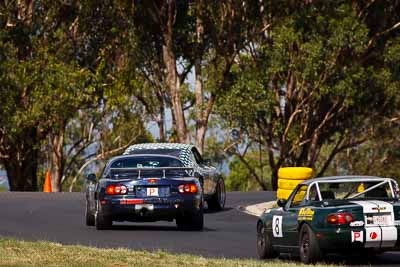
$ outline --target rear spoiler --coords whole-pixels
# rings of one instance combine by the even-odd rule
[[[138,171],[138,179],[141,179],[141,172],[144,171],[161,171],[164,173],[163,174],[162,178],[165,179],[166,177],[165,172],[166,174],[166,170],[182,170],[187,171],[188,175],[193,176],[194,170],[194,168],[192,167],[161,167],[139,168],[128,167],[124,168],[110,168],[110,172],[112,173],[112,171]]]

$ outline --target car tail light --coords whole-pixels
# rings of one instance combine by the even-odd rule
[[[327,223],[332,224],[336,224],[340,225],[341,224],[345,224],[349,223],[353,221],[353,218],[351,213],[335,213],[333,214],[329,214],[327,217]]]
[[[183,185],[179,185],[178,188],[179,192],[182,193],[195,193],[197,192],[197,188],[195,184],[185,184]]]
[[[152,183],[156,183],[157,181],[157,179],[151,178],[153,179],[148,179],[147,182]]]
[[[127,193],[128,191],[127,187],[123,185],[108,185],[106,188],[106,194],[109,195],[122,195]]]

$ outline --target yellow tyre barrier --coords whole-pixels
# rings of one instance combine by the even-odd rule
[[[278,181],[279,179],[296,180],[302,180],[309,179],[312,175],[312,169],[307,167],[283,167],[278,170]]]
[[[293,190],[289,190],[283,189],[278,188],[277,193],[277,199],[288,199],[292,191]]]
[[[296,196],[294,200],[294,202],[301,202],[306,192],[304,191],[303,193]]]
[[[288,199],[293,190],[278,189],[277,192],[277,199]],[[296,198],[293,200],[296,202],[298,202],[302,200],[304,195],[305,195],[306,191],[301,191],[301,193],[297,194]]]
[[[280,178],[279,180],[278,178],[278,188],[281,189],[291,190],[295,189],[296,186],[304,180],[294,180],[284,179]]]

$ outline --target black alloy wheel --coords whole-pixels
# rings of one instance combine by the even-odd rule
[[[204,217],[203,202],[202,202],[198,211],[195,211],[190,213],[188,212],[184,214],[179,215],[176,219],[176,224],[179,230],[200,231],[203,229],[204,225]]]
[[[97,209],[95,215],[95,225],[97,230],[107,230],[111,228],[112,226],[112,221],[110,217],[104,215],[100,207],[100,205],[101,204],[97,203]]]
[[[217,182],[216,189],[216,191],[210,200],[208,200],[208,207],[210,210],[219,211],[224,209],[226,200],[226,193],[224,180],[221,178],[219,178]]]
[[[87,199],[86,202],[85,215],[86,221],[86,225],[89,226],[94,226],[95,224],[95,215],[90,211],[89,202]]]
[[[308,264],[318,262],[322,257],[323,256],[319,247],[318,242],[316,238],[314,233],[308,224],[303,224],[300,231],[299,247],[300,249],[300,258],[303,263]]]
[[[259,223],[257,226],[257,252],[259,259],[271,259],[275,258],[279,256],[279,253],[274,250],[272,244],[265,227],[264,223]]]

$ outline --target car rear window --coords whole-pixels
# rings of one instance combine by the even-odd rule
[[[118,160],[112,163],[110,167],[110,172],[106,175],[110,175],[114,179],[129,179],[149,177],[165,177],[186,177],[191,176],[191,170],[173,169],[169,169],[167,168],[181,167],[185,167],[180,160],[172,157],[154,156],[150,155],[142,156],[138,156],[123,158]],[[123,169],[125,168],[131,168],[129,169]],[[139,169],[141,170],[136,170],[135,168]]]
[[[393,198],[392,190],[391,189],[389,183],[380,181],[358,181],[356,182],[327,183],[322,182],[318,183],[322,199],[384,199]]]
[[[148,168],[169,167],[183,167],[183,165],[180,160],[173,158],[169,157],[151,156],[142,156],[138,157],[134,157],[124,158],[116,161],[112,163],[111,168]]]

